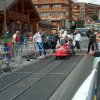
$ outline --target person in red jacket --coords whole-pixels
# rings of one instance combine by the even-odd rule
[[[19,36],[20,32],[18,31],[17,30],[15,34],[13,34],[13,43],[19,43]]]
[[[13,42],[16,54],[18,53],[19,45],[19,36],[20,32],[18,31],[17,30],[15,34],[13,34]]]

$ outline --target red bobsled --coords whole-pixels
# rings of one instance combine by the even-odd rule
[[[55,51],[54,57],[55,55],[56,59],[58,57],[68,57],[66,56],[70,55],[70,51],[71,53],[69,45],[65,44],[61,46]]]

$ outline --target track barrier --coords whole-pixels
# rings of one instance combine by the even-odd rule
[[[100,100],[99,96],[100,86],[100,57],[96,57],[94,61],[93,68],[92,72],[91,73],[83,83],[75,94],[73,98],[71,99],[74,100]]]
[[[0,72],[1,74],[7,72],[11,71],[12,67],[14,66],[18,67],[22,66],[22,65],[24,61],[28,61],[32,60],[33,61],[39,57],[38,49],[37,44],[29,41],[22,43],[17,43],[13,44],[9,42],[10,43],[0,45]],[[51,52],[51,50],[46,50],[47,54]]]

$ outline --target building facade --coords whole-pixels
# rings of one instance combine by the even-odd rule
[[[93,4],[87,3],[85,8],[86,10],[86,15],[90,17],[94,14],[97,14],[95,15],[99,16],[99,11],[100,5]]]
[[[80,20],[80,7],[78,3],[74,3],[72,7],[73,16],[72,16],[74,21]]]
[[[0,30],[2,33],[6,33],[4,32],[8,29],[10,32],[10,33],[14,34],[16,30],[18,30],[22,32],[22,33],[29,32],[36,32],[37,30],[37,21],[41,20],[40,19],[40,17],[37,11],[33,5],[33,4],[31,0],[7,0],[5,1],[7,2],[3,2],[6,0],[1,0],[3,1],[0,1]],[[6,5],[6,6],[3,5],[7,4]],[[6,13],[5,11],[6,8]]]
[[[72,7],[71,7],[73,2],[70,0],[32,0],[35,5],[35,7],[36,7],[38,12],[39,12],[41,19],[49,21],[50,23],[54,23],[52,24],[58,26],[63,26],[70,27],[70,22],[72,19]]]
[[[73,13],[74,17],[78,17],[76,19],[84,20],[86,20],[84,21],[89,20],[89,17],[90,19],[92,15],[95,14],[98,16],[99,16],[99,11],[100,5],[93,4],[89,3],[83,3],[85,2],[79,3],[78,2],[74,4],[73,9]],[[75,20],[75,18],[73,19]]]
[[[99,9],[99,21],[100,19],[100,7]]]

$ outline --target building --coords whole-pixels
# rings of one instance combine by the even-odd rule
[[[40,19],[40,17],[37,11],[33,5],[32,1],[30,0],[2,0],[2,1],[0,0],[0,31],[2,31],[2,33],[6,33],[4,32],[8,29],[10,32],[11,33],[13,34],[16,30],[18,30],[22,32],[36,32],[37,26],[37,21],[41,20]]]
[[[95,15],[99,16],[99,11],[100,5],[93,4],[87,3],[86,6],[86,15],[90,17],[94,14],[97,14]]]
[[[83,3],[85,2],[79,3],[78,2],[74,4],[73,9],[73,13],[74,17],[78,17],[75,19],[86,20],[84,21],[89,20],[89,17],[90,19],[92,15],[95,14],[99,16],[99,10],[98,10],[100,7],[100,5],[93,4],[89,3]]]
[[[99,10],[99,21],[100,19],[100,8]]]
[[[70,22],[72,19],[72,8],[71,10],[72,6],[71,8],[73,2],[70,0],[32,0],[35,5],[35,6],[37,9],[37,10],[39,13],[42,20],[46,20],[50,22],[50,23],[54,23],[52,24],[58,26],[63,26],[70,27]]]
[[[79,3],[80,9],[79,15],[80,19],[81,20],[85,20],[86,10],[86,3]]]
[[[80,7],[78,3],[74,3],[72,7],[73,16],[72,16],[74,21],[80,20]]]

